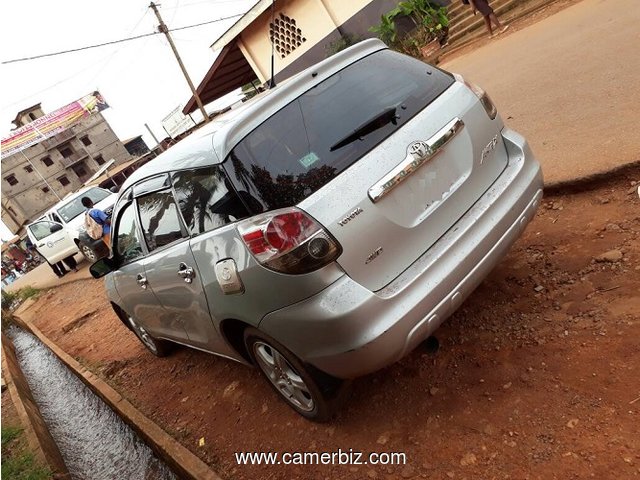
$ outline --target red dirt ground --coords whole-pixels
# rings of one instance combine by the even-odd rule
[[[434,355],[420,348],[398,363],[353,383],[351,396],[333,422],[321,425],[305,421],[281,402],[254,369],[224,359],[182,348],[166,359],[153,358],[111,312],[100,280],[88,280],[65,285],[43,294],[26,314],[46,335],[110,383],[144,413],[208,463],[225,479],[396,479],[403,478],[458,479],[624,479],[640,477],[640,200],[637,193],[640,169],[635,169],[606,182],[585,187],[586,191],[547,196],[536,218],[500,265],[437,333],[442,348]],[[233,452],[250,451],[297,452],[332,452],[338,449],[368,452],[406,452],[407,465],[238,466]],[[596,258],[613,249],[623,254],[621,260],[596,262]]]

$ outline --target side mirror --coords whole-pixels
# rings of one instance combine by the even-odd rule
[[[91,274],[94,278],[100,278],[115,270],[116,268],[115,263],[112,258],[103,258],[92,264],[89,270]]]
[[[56,232],[61,231],[63,228],[64,227],[60,224],[56,224],[58,223],[54,224],[50,227],[50,231],[52,234]]]
[[[112,186],[112,187],[108,189],[113,193],[117,193],[119,191],[119,187],[115,186]]]

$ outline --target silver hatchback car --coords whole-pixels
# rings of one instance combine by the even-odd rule
[[[367,40],[331,57],[210,123],[134,173],[122,187],[113,215],[112,256],[91,266],[94,277],[104,276],[108,296],[118,316],[154,355],[164,356],[175,342],[257,366],[284,400],[301,415],[317,421],[329,418],[345,380],[379,370],[403,357],[434,332],[493,269],[533,217],[542,197],[542,173],[525,139],[504,125],[489,97],[481,89],[435,67],[389,50],[381,41]]]

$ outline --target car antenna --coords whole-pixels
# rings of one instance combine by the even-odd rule
[[[274,62],[275,52],[274,54],[275,46],[275,30],[272,30],[271,39],[272,46],[271,51],[271,77],[268,84],[268,88],[270,89],[276,86],[275,79],[274,66]],[[271,11],[271,26],[274,27],[275,23],[275,1],[277,0],[272,0]]]

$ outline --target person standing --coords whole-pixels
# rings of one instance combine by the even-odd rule
[[[493,39],[494,35],[492,26],[492,22],[498,28],[500,29],[500,33],[502,33],[508,29],[510,25],[504,25],[499,21],[492,8],[489,4],[487,0],[468,0],[471,7],[475,16],[477,10],[483,16],[486,27],[489,33],[489,37]]]
[[[110,248],[110,227],[111,221],[108,215],[103,211],[97,208],[94,208],[94,202],[88,197],[82,197],[81,202],[83,206],[87,209],[86,215],[102,227],[102,239],[108,248]],[[85,224],[89,223],[89,219],[85,219]],[[89,228],[86,229],[89,233]]]

